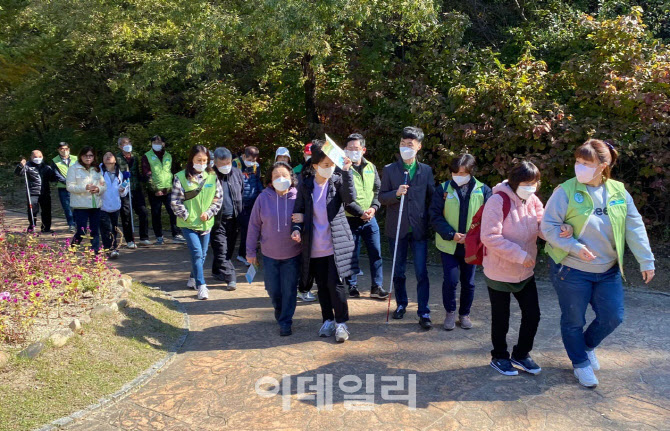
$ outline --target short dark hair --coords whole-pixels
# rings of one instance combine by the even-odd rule
[[[361,146],[365,148],[365,140],[363,136],[359,133],[353,133],[348,136],[345,143],[345,147],[350,141],[358,140]]]
[[[413,126],[408,126],[410,127],[405,127],[402,132],[402,139],[415,139],[420,142],[422,142],[424,138],[424,134],[421,128],[420,128]]]
[[[541,175],[539,170],[531,161],[523,160],[512,168],[508,177],[508,185],[516,192],[517,189],[520,183],[532,181],[535,182],[540,181]]]
[[[155,136],[151,137],[151,143],[158,141],[165,143],[164,139],[159,135],[153,135]]]
[[[214,173],[210,165],[211,158],[209,150],[205,147],[201,145],[196,145],[191,148],[188,156],[187,163],[185,169],[185,173],[187,178],[192,178],[201,173],[194,169],[193,164],[193,160],[195,156],[201,153],[207,155],[207,160],[206,167],[205,171],[209,173]]]
[[[291,182],[291,187],[296,187],[297,183],[297,177],[293,171],[291,166],[287,163],[283,161],[279,161],[274,163],[268,171],[266,175],[265,180],[267,186],[272,186],[272,174],[274,170],[281,167],[287,169],[290,174]]]
[[[465,167],[469,174],[473,174],[476,164],[475,157],[467,153],[465,153],[460,155],[453,158],[450,163],[449,166],[451,173],[458,173],[461,167]]]
[[[87,169],[93,169],[98,172],[100,172],[99,164],[97,160],[97,156],[94,148],[90,146],[85,146],[78,152],[78,161],[80,165],[86,168],[86,165],[82,161],[82,157],[89,152],[93,153],[93,159],[91,163]]]
[[[244,154],[248,157],[258,157],[259,153],[259,149],[257,147],[253,146],[247,146],[246,148],[245,146]]]

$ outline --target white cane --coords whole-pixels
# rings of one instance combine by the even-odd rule
[[[33,210],[29,186],[27,174],[27,161],[26,163],[23,167],[24,171],[24,176],[25,180],[28,203],[31,219],[31,223],[33,227],[33,229],[36,225],[36,221],[33,212]]]
[[[397,225],[395,242],[394,247],[392,267],[390,287],[389,291],[386,321],[387,325],[389,322],[390,308],[391,298],[393,291],[393,283],[397,253],[397,250],[403,210],[406,193],[401,195],[399,213]],[[409,172],[405,170],[404,175],[404,180],[403,185],[407,185]]]

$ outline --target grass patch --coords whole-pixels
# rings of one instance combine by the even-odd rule
[[[133,291],[130,295],[130,305],[114,316],[95,320],[84,326],[84,335],[71,338],[67,345],[59,349],[49,347],[39,357],[32,361],[13,356],[8,366],[0,374],[0,430],[31,430],[86,407],[104,396],[115,392],[165,355],[170,347],[182,333],[183,318],[167,295],[138,283],[133,283]]]

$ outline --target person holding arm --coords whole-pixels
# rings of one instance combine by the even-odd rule
[[[106,152],[103,157],[103,164],[100,165],[106,185],[106,190],[102,196],[102,200],[100,220],[100,230],[102,238],[103,247],[108,253],[109,259],[115,259],[119,257],[117,235],[118,220],[122,204],[121,199],[129,194],[130,185],[123,186],[122,172],[116,162],[116,157],[110,152]]]
[[[611,170],[618,158],[618,152],[612,145],[596,139],[590,139],[576,149],[575,177],[557,187],[548,202],[541,227],[547,242],[546,250],[551,258],[551,279],[557,294],[561,311],[561,331],[563,343],[574,368],[574,375],[584,387],[595,387],[599,382],[594,372],[601,368],[594,349],[622,323],[624,317],[623,264],[625,245],[629,247],[639,264],[643,280],[648,284],[654,277],[654,256],[651,250],[645,226],[632,198],[622,183],[611,178]],[[595,313],[595,318],[584,331],[586,320],[585,316],[589,303]],[[560,227],[564,222],[572,226],[574,234],[567,237],[562,236]]]
[[[301,244],[291,240],[292,215],[294,210],[297,192],[295,188],[297,181],[290,165],[282,160],[273,165],[266,178],[266,184],[269,184],[258,197],[251,212],[246,242],[247,260],[251,265],[258,265],[257,246],[259,240],[261,246],[265,288],[272,301],[275,317],[280,328],[280,336],[288,336],[292,334],[293,317],[296,307],[297,288],[301,259]]]
[[[190,253],[191,263],[191,271],[187,287],[198,290],[197,297],[200,301],[208,299],[209,294],[204,275],[204,267],[211,231],[215,222],[215,217],[221,208],[223,191],[217,176],[210,166],[209,150],[203,146],[197,145],[190,150],[185,169],[175,174],[170,197],[171,209],[177,218],[177,225],[181,230],[185,238]]]
[[[315,140],[311,148],[312,153],[310,171],[304,178],[298,190],[294,211],[292,239],[298,243],[302,243],[302,259],[301,275],[303,280],[309,280],[313,274],[318,290],[318,297],[322,313],[323,323],[318,333],[320,337],[329,337],[334,335],[337,342],[345,342],[350,334],[346,323],[349,319],[347,296],[344,279],[352,274],[352,263],[354,247],[353,237],[346,219],[344,207],[356,200],[356,193],[351,170],[351,159],[345,158],[342,173],[335,173],[335,164],[322,150],[325,141]]]

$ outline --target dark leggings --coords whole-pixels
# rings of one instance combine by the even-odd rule
[[[338,323],[343,323],[349,320],[347,298],[347,294],[343,280],[339,277],[333,254],[329,256],[318,258],[312,258],[310,262],[310,273],[314,276],[318,289],[318,297],[322,313],[323,321],[330,320],[334,320]]]

